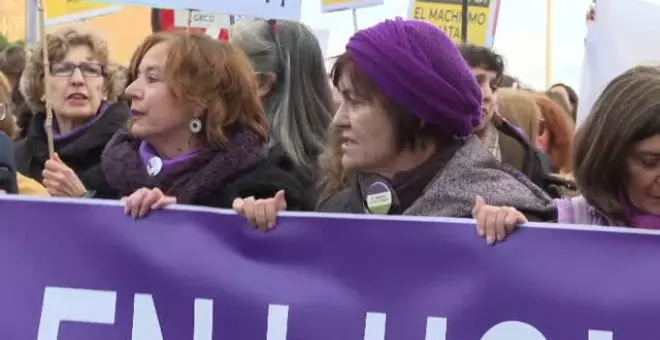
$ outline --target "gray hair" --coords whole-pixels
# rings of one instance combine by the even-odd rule
[[[241,48],[249,56],[256,74],[272,73],[278,76],[276,82],[265,101],[265,107],[271,127],[271,143],[278,143],[296,167],[310,174],[317,165],[317,157],[326,147],[326,134],[334,112],[331,89],[320,44],[312,30],[304,24],[288,21],[279,21],[249,20],[239,22],[232,27],[230,34],[230,42]]]

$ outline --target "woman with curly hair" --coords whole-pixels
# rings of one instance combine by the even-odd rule
[[[110,61],[107,42],[96,34],[70,27],[46,36],[48,52],[49,68],[45,69],[41,44],[30,54],[20,80],[20,89],[32,113],[25,139],[17,142],[16,155],[18,171],[44,184],[52,196],[113,198],[117,194],[106,185],[100,165],[101,152],[114,133],[126,123],[130,115],[128,106],[117,102],[118,95],[124,91],[125,82]],[[49,156],[45,125],[45,104],[48,99],[52,107],[54,116],[53,124],[55,155]],[[49,72],[48,91],[44,87],[44,72]]]

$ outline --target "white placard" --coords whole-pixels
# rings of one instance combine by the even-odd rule
[[[240,16],[234,15],[234,16],[227,14],[220,14],[202,11],[192,11],[191,13],[187,10],[174,10],[174,27],[187,27],[189,14],[191,19],[191,23],[190,27],[195,28],[217,29],[228,28],[231,26],[233,18],[233,23],[248,19],[252,19],[254,17]]]
[[[161,8],[185,10],[190,9],[213,13],[223,13],[255,17],[279,19],[285,20],[300,21],[301,15],[301,4],[302,0],[95,0],[99,2],[123,4]]]
[[[660,46],[653,42],[653,37],[660,36],[660,26],[652,24],[660,18],[660,1],[640,0],[598,0],[596,10],[595,21],[590,24],[587,36],[580,91],[580,101],[578,109],[578,125],[585,119],[598,96],[609,82],[618,75],[637,65],[643,65],[660,64]]]
[[[322,0],[322,12],[325,13],[347,10],[355,9],[374,6],[380,5],[384,5],[384,0]]]

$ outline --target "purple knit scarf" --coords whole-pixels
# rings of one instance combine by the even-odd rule
[[[148,174],[139,153],[140,140],[132,138],[124,131],[118,132],[109,143],[102,156],[102,167],[109,185],[119,191],[124,197],[131,194],[142,187],[159,188],[168,195],[177,197],[178,204],[194,204],[221,188],[238,173],[265,159],[265,147],[261,142],[259,137],[251,131],[243,130],[231,135],[226,148],[219,150],[202,150],[186,164],[171,172],[163,172],[153,177]]]

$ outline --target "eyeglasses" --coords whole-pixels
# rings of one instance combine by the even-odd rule
[[[105,70],[103,65],[96,63],[85,62],[77,64],[68,62],[63,62],[59,63],[51,64],[50,71],[51,75],[58,77],[71,77],[76,69],[79,69],[85,78],[97,78],[103,76]]]

